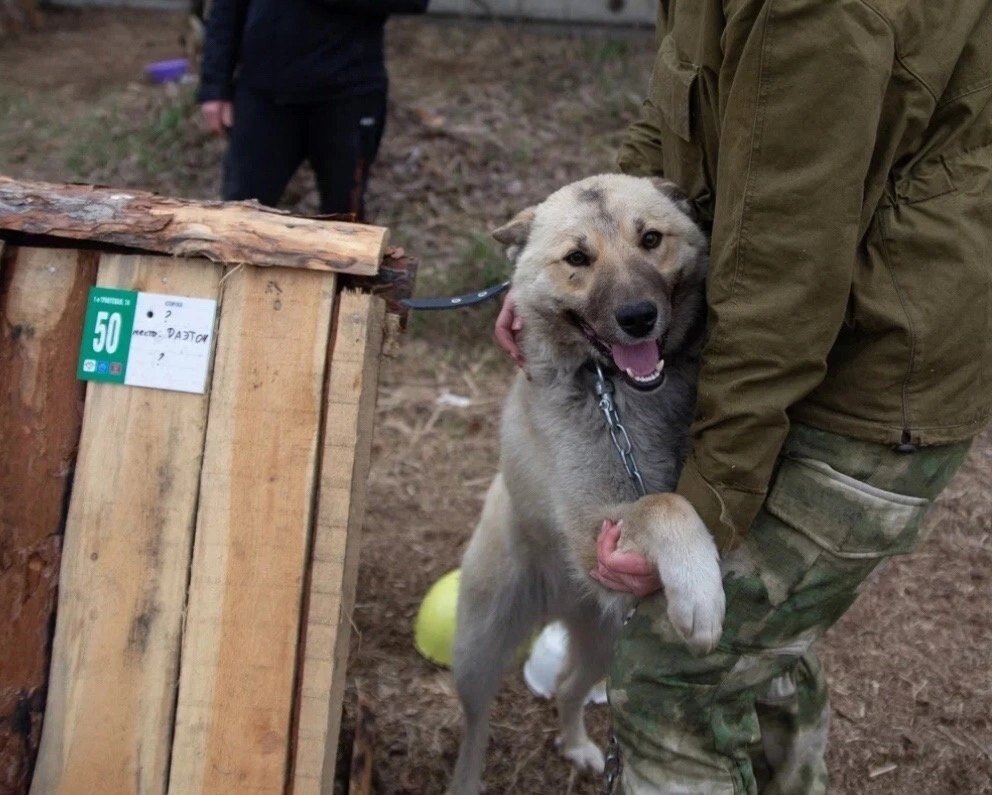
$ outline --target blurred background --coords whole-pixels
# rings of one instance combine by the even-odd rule
[[[392,18],[386,32],[391,88],[385,137],[368,186],[368,220],[392,228],[392,242],[420,260],[419,294],[454,294],[505,279],[510,269],[488,231],[566,182],[613,169],[624,129],[635,117],[653,63],[653,0],[434,0],[429,16]],[[498,461],[497,428],[500,405],[514,370],[489,341],[496,307],[415,317],[398,358],[388,361],[383,371],[342,743],[345,770],[358,692],[370,701],[376,724],[375,773],[381,793],[438,793],[444,790],[457,748],[461,717],[448,673],[415,654],[411,624],[425,589],[457,564]],[[929,521],[935,530],[916,556],[896,561],[820,645],[834,692],[830,764],[837,793],[992,793],[992,523],[988,503],[992,480],[992,441],[987,433]],[[140,0],[114,7],[79,0],[54,6],[27,0],[0,0],[0,173],[10,177],[138,188],[185,197],[216,198],[224,143],[203,129],[195,100],[199,26],[186,0]],[[514,671],[498,701],[486,778],[489,793],[598,792],[595,778],[578,775],[554,754],[554,707],[530,695]],[[299,213],[317,212],[313,175],[305,167],[293,180],[280,206]],[[159,85],[145,77],[147,64],[176,57],[190,59],[186,77]],[[605,742],[606,709],[590,707],[591,735]]]

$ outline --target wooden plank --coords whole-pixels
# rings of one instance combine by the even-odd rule
[[[243,268],[226,277],[203,468],[169,790],[174,794],[283,793],[287,775],[290,723],[306,561],[312,517],[325,368],[335,277],[301,270]]]
[[[406,329],[409,311],[400,301],[412,297],[419,261],[409,256],[402,248],[391,248],[386,251],[378,273],[375,277],[348,277],[345,281],[346,286],[360,289],[367,292],[371,292],[385,300],[387,313],[396,315],[401,329]]]
[[[141,793],[163,793],[167,773],[181,631],[208,402],[203,395],[92,383],[88,384],[78,465],[67,521],[50,688],[38,763],[31,790],[35,795]],[[108,255],[101,260],[97,283],[104,286],[206,298],[218,297],[221,267],[159,257]]]
[[[0,413],[0,437],[4,449],[0,459],[0,653],[0,793],[26,793],[40,740],[51,644],[51,625],[56,603],[62,530],[82,418],[83,387],[75,378],[75,365],[88,288],[96,277],[96,254],[67,250],[7,249],[0,244]]]
[[[333,792],[334,771],[357,576],[361,526],[364,516],[380,352],[383,338],[384,302],[367,294],[348,291],[340,297],[326,403],[326,422],[320,479],[318,513],[314,536],[313,564],[309,584],[305,644],[303,654],[297,742],[293,778],[295,795]]]
[[[299,217],[251,202],[208,202],[167,198],[140,191],[125,191],[79,185],[58,185],[0,178],[0,230],[114,244],[135,249],[187,257],[202,257],[225,264],[244,263],[260,266],[281,266],[370,276],[376,274],[386,246],[388,230],[382,227]]]

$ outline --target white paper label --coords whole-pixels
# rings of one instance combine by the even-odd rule
[[[130,348],[124,379],[125,385],[198,393],[205,391],[213,343],[216,308],[216,300],[138,292]]]

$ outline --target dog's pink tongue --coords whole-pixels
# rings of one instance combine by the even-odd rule
[[[630,345],[612,345],[611,350],[614,361],[620,369],[632,371],[637,376],[647,376],[653,373],[660,359],[657,341],[652,340]]]

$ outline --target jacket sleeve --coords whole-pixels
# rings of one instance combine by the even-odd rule
[[[230,100],[233,95],[233,79],[238,60],[240,44],[247,8],[248,0],[213,0],[207,20],[203,48],[200,85],[197,98],[200,103],[215,100]]]
[[[642,104],[640,117],[627,129],[625,138],[621,146],[618,161],[620,169],[623,173],[635,176],[663,176],[663,153],[660,130],[657,125],[658,113],[649,97]]]
[[[326,5],[358,13],[365,12],[378,15],[399,14],[410,14],[423,13],[427,8],[429,0],[322,0]]]
[[[716,205],[707,290],[709,324],[700,376],[696,419],[692,428],[693,448],[676,490],[693,504],[723,550],[734,547],[749,528],[763,502],[780,448],[789,429],[788,409],[814,389],[825,376],[828,354],[845,319],[861,232],[865,186],[875,144],[875,136],[895,55],[892,30],[868,5],[857,0],[766,0],[740,52],[726,54],[725,63],[737,63],[726,94],[716,180]]]
[[[618,163],[620,169],[623,173],[635,176],[663,176],[664,165],[661,135],[658,125],[659,114],[651,98],[651,90],[649,85],[647,98],[643,101],[638,119],[629,126],[619,152]],[[659,52],[668,28],[666,3],[659,2],[657,8],[656,29],[655,34]],[[651,83],[656,79],[652,74]]]

